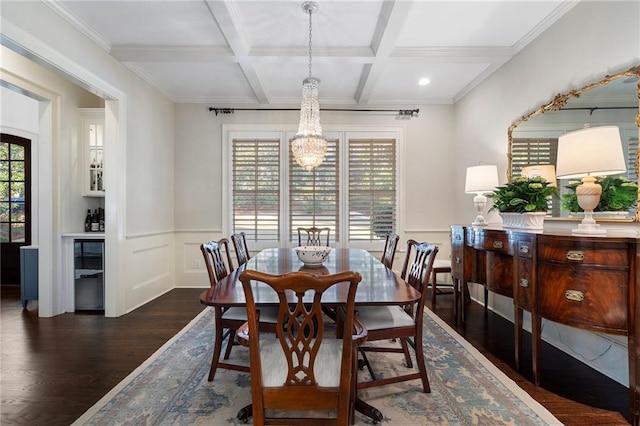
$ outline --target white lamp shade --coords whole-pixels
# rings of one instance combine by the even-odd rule
[[[465,191],[467,193],[473,193],[480,194],[494,191],[497,186],[499,185],[498,178],[497,166],[493,165],[480,165],[476,166],[468,167],[466,172]]]
[[[559,136],[558,143],[556,173],[558,178],[577,178],[590,174],[596,176],[620,174],[626,172],[626,167],[619,130],[617,126],[603,126],[599,127],[586,128]]]
[[[556,175],[555,166],[551,164],[542,164],[538,165],[532,165],[523,167],[521,172],[521,176],[529,178],[536,177],[540,177],[544,178],[548,183],[549,181],[549,186],[556,186]]]

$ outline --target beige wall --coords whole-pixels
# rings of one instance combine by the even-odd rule
[[[217,116],[208,110],[208,105],[194,104],[177,104],[176,108],[175,163],[176,191],[175,195],[176,261],[176,285],[183,286],[209,285],[204,270],[195,270],[195,260],[202,259],[198,246],[201,242],[230,236],[223,223],[222,186],[221,182],[223,170],[222,145],[223,125],[252,124],[259,131],[261,125],[278,125],[282,128],[296,131],[299,117],[298,112],[266,111],[238,111],[234,114]],[[366,113],[349,113],[325,112],[320,114],[324,132],[335,130],[402,127],[404,136],[399,173],[403,182],[404,200],[399,208],[401,229],[397,229],[402,241],[411,238],[430,241],[441,246],[439,257],[448,259],[450,251],[449,225],[454,213],[450,195],[453,191],[454,171],[451,166],[454,162],[453,135],[454,121],[452,105],[419,105],[419,117],[408,120],[396,120],[395,116]],[[397,258],[402,257],[403,243]]]

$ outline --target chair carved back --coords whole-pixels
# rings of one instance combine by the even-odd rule
[[[229,274],[229,271],[233,270],[233,265],[229,250],[229,243],[228,239],[224,238],[218,241],[211,241],[201,244],[200,248],[203,255],[204,261],[209,277],[210,285],[213,286],[218,282]],[[226,263],[221,250],[224,249],[226,256]]]
[[[325,227],[321,228],[315,227],[306,228],[302,227],[297,227],[298,235],[298,245],[301,246],[305,245],[308,246],[329,246],[330,236],[330,227]]]
[[[412,239],[407,240],[407,249],[402,271],[401,276],[407,283],[415,288],[420,292],[421,296],[415,307],[416,311],[416,315],[422,317],[424,307],[426,300],[428,282],[433,270],[433,265],[438,251],[438,247],[424,242],[419,243]]]
[[[246,240],[246,235],[243,231],[239,233],[236,233],[231,236],[238,263],[238,267],[243,265],[251,258],[248,248]]]
[[[392,269],[398,242],[400,236],[394,233],[389,233],[386,237],[384,249],[382,254],[381,261],[387,268]]]
[[[301,411],[313,410],[338,409],[338,418],[344,419],[337,424],[346,424],[350,412],[348,395],[352,394],[352,370],[355,358],[353,345],[354,305],[356,288],[362,277],[356,272],[343,272],[333,275],[317,276],[302,272],[293,272],[278,276],[247,269],[240,276],[247,302],[248,334],[250,353],[252,400],[254,424],[264,424],[264,409],[292,410]],[[269,335],[280,356],[286,360],[286,372],[281,372],[275,381],[268,377],[273,371],[265,372],[261,353],[266,347],[265,340],[261,342],[258,327],[259,307],[256,308],[251,281],[258,281],[269,285],[277,294],[279,299],[278,318],[275,336]],[[341,323],[343,339],[338,339],[325,333],[321,302],[322,293],[339,283],[348,284],[346,306]],[[330,343],[337,344],[338,362],[335,358],[327,365],[319,366],[327,361],[327,353],[320,348]],[[326,384],[326,371],[335,371],[339,368],[339,380]],[[240,329],[238,335],[243,335]],[[273,365],[271,360],[267,365]]]

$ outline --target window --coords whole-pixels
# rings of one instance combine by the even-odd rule
[[[349,191],[348,205],[349,209],[349,241],[362,240],[371,241],[376,238],[383,238],[395,230],[396,184],[396,139],[349,139],[349,179],[348,183]]]
[[[556,164],[557,156],[558,138],[514,138],[511,151],[512,155],[512,164],[513,178],[520,177],[523,167],[530,165],[537,165]],[[549,211],[552,216],[560,216],[561,200],[561,195],[557,198],[553,198],[549,200]],[[559,188],[559,193],[562,194],[563,188]]]
[[[2,142],[0,142],[0,243],[30,243],[30,225],[29,208],[30,186],[29,182],[30,172],[29,167],[30,145],[28,140],[7,134],[2,134]]]
[[[303,168],[298,166],[293,156],[292,151],[288,149],[289,155],[289,237],[289,241],[297,241],[297,227],[327,227],[331,228],[330,237],[332,241],[339,241],[340,231],[339,198],[339,175],[338,139],[329,139],[325,158],[322,164],[310,172]]]
[[[281,197],[280,184],[280,139],[233,139],[232,162],[233,166],[232,177],[232,214],[233,232],[245,231],[247,240],[278,241],[281,224],[279,210]]]
[[[529,165],[548,164],[556,164],[558,139],[556,138],[513,138],[511,151],[512,155],[512,167],[513,177],[517,177],[521,175],[522,168]]]
[[[310,172],[298,166],[289,148],[292,132],[226,132],[231,160],[227,178],[232,184],[228,199],[229,233],[244,231],[253,242],[265,242],[264,246],[291,246],[297,243],[297,227],[330,227],[332,242],[339,246],[353,245],[365,248],[371,243],[377,243],[389,233],[397,229],[398,182],[397,169],[397,149],[400,130],[372,132],[326,132],[328,147],[324,163]]]

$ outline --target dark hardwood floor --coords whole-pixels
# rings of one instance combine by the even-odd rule
[[[107,318],[94,314],[66,314],[50,318],[37,318],[37,302],[30,302],[27,310],[22,310],[18,286],[1,286],[1,390],[0,425],[69,425],[184,326],[203,309],[198,300],[201,289],[177,289],[120,318]],[[494,314],[485,315],[482,307],[475,303],[469,304],[467,325],[463,328],[453,322],[451,296],[439,296],[436,312],[508,375],[566,425],[627,425],[629,397],[627,389],[545,343],[543,349],[542,382],[546,389],[538,388],[531,384],[530,358],[525,357],[520,375],[513,370],[513,324]]]

